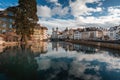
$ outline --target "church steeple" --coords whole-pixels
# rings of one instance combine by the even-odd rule
[[[68,31],[68,27],[66,27],[65,31]]]
[[[54,32],[54,28],[52,28],[53,33]]]
[[[56,31],[58,31],[58,27],[57,26]]]

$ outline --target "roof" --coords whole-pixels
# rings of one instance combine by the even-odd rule
[[[120,25],[118,26],[111,27],[110,26],[109,31],[113,31],[118,30],[116,29],[120,27]]]
[[[43,26],[39,24],[36,24],[35,29],[43,29],[48,30],[48,28]]]
[[[4,34],[0,34],[0,37],[5,38],[6,36]]]
[[[11,36],[20,37],[14,32],[6,32],[5,35],[7,36]]]
[[[58,34],[62,35],[63,33],[59,31]]]

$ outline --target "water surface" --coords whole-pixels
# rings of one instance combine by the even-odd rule
[[[120,52],[118,51],[101,48],[103,49],[98,48],[100,47],[91,47],[82,45],[74,44],[63,42],[40,42],[38,43],[34,43],[34,44],[30,46],[20,45],[22,46],[6,47],[1,47],[0,50],[1,51],[0,56],[0,80],[120,80]]]

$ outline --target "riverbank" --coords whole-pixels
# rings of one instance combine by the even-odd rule
[[[2,42],[4,43],[0,44],[0,46],[14,46],[18,45],[25,44],[25,42]],[[29,42],[28,40],[26,45],[31,45],[40,41],[33,41],[29,40]],[[48,40],[43,40],[46,41]],[[42,42],[43,42],[43,41],[42,40]]]
[[[1,46],[15,46],[23,43],[17,42],[5,42],[1,44],[0,45]],[[32,42],[33,41],[28,41],[29,46]]]
[[[86,45],[95,46],[107,48],[113,49],[120,50],[120,44],[117,44],[105,42],[104,43],[102,42],[91,41],[85,40],[66,40],[66,42],[69,42],[77,44],[82,44]]]

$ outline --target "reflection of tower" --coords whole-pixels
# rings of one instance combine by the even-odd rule
[[[58,26],[56,29],[56,39],[58,39]]]
[[[59,44],[57,43],[59,42],[52,42],[52,50],[56,49],[54,50],[58,51]]]
[[[58,32],[58,26],[56,29],[56,32]]]

